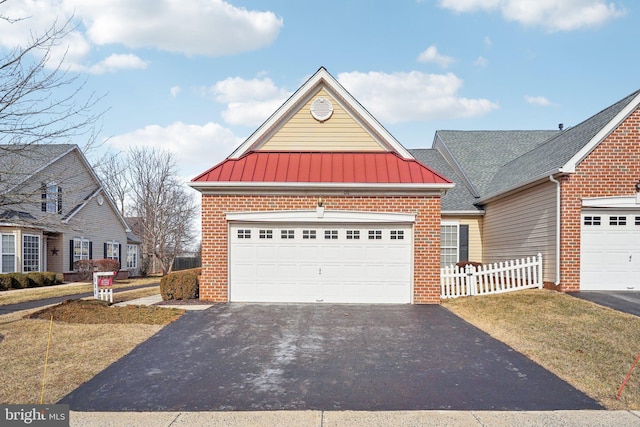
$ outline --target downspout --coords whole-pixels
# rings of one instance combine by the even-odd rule
[[[561,214],[561,207],[560,203],[561,201],[560,182],[553,177],[553,175],[549,175],[550,181],[556,184],[556,203],[557,207],[556,214],[556,255],[555,264],[556,278],[555,283],[556,289],[560,284],[560,249],[561,243],[560,236]]]

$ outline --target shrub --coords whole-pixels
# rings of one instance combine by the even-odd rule
[[[199,284],[198,269],[191,269],[170,273],[162,278],[160,284],[160,292],[163,300],[197,299],[199,295]]]
[[[8,274],[0,274],[0,291],[4,291],[10,289],[8,288],[12,288],[12,277]]]
[[[120,264],[118,260],[110,259],[102,259],[94,261],[94,264],[98,272],[116,272],[119,270]]]
[[[56,285],[62,283],[62,276],[64,276],[60,273],[48,272],[43,272],[40,274],[42,274],[44,281],[43,286],[49,286]]]
[[[15,273],[9,273],[9,276],[11,276],[12,282],[12,288],[17,289],[21,289],[25,288],[30,287],[30,281],[27,276],[26,274],[14,272]]]
[[[87,280],[92,278],[92,274],[94,269],[93,262],[92,260],[79,260],[74,262],[74,270],[78,272],[79,278],[81,280]]]
[[[45,286],[45,279],[42,273],[38,272],[30,272],[26,274],[28,281],[28,287],[40,287]]]

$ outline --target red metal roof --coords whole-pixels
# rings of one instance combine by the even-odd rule
[[[451,182],[414,159],[406,159],[393,152],[251,152],[239,158],[233,159],[229,158],[193,179],[192,182],[229,182],[326,183],[359,183],[378,184],[395,183],[418,184],[447,184]]]

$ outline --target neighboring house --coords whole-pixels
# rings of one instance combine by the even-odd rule
[[[551,131],[437,131],[431,149],[410,151],[421,161],[454,181],[457,186],[445,196],[442,203],[443,243],[442,259],[444,264],[467,260],[490,263],[543,253],[544,263],[544,280],[564,291],[593,290],[640,290],[640,94],[639,90],[570,129]]]
[[[0,251],[2,260],[1,273],[16,272],[47,271],[63,273],[68,276],[74,272],[74,262],[79,260],[110,258],[120,261],[127,260],[127,238],[128,226],[107,194],[103,192],[99,179],[78,147],[70,144],[49,144],[45,145],[0,145],[0,233],[2,240]]]
[[[217,301],[415,303],[438,303],[440,296],[440,197],[454,185],[441,175],[421,164],[322,67],[227,159],[192,180],[190,185],[202,193],[202,272],[199,298]]]

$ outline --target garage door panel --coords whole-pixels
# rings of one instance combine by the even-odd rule
[[[597,212],[586,211],[582,213],[580,286],[580,290],[636,290],[640,289],[638,281],[640,277],[640,213],[626,211],[605,210]]]
[[[231,225],[230,268],[230,301],[300,302],[389,303],[411,303],[412,246],[410,226],[326,225],[295,225],[271,226],[273,239],[257,238],[265,234],[263,225]],[[390,230],[395,230],[392,236],[402,235],[403,239],[391,239]],[[369,230],[374,230],[373,235],[381,238],[369,239]],[[284,234],[291,238],[283,239]],[[244,234],[242,239],[236,237]]]

